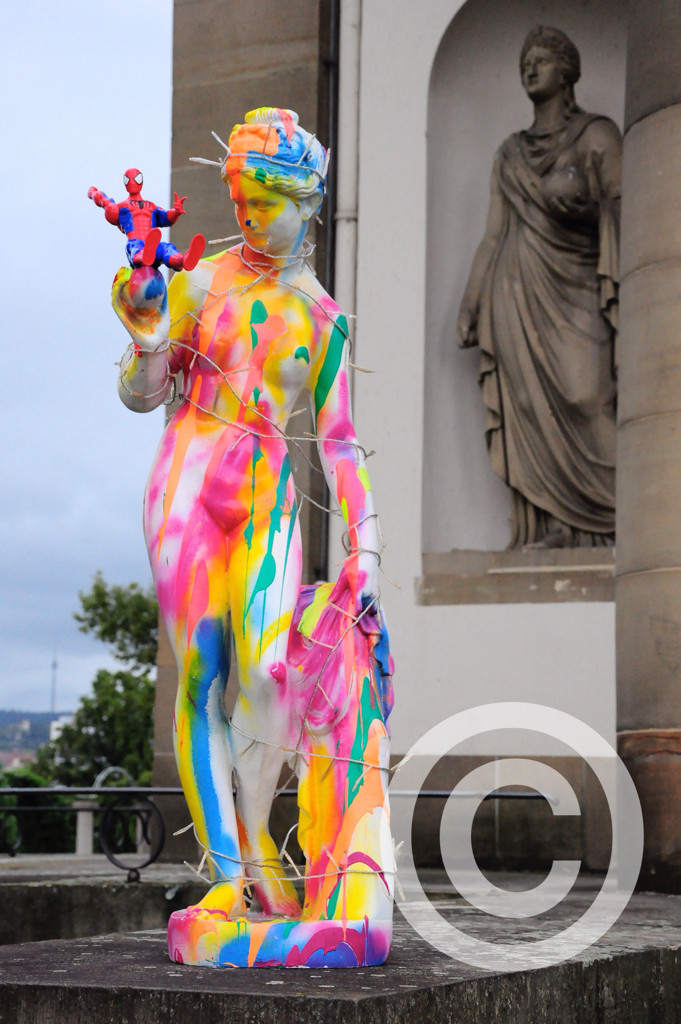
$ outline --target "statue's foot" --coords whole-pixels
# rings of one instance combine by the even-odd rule
[[[560,549],[572,546],[570,529],[558,527],[548,532],[540,541],[528,544],[523,546],[523,550],[537,550]]]
[[[280,879],[250,880],[265,915],[270,918],[287,918],[297,920],[301,914],[301,905],[294,888],[290,881],[284,877]]]
[[[180,913],[190,915],[192,919],[210,920],[214,918],[223,921],[236,919],[245,916],[247,908],[243,898],[243,885],[241,880],[216,882],[201,900],[195,905],[191,906]]]
[[[190,911],[177,911],[171,915],[168,926],[169,956],[174,962],[200,966],[337,968],[381,965],[388,957],[392,935],[392,919],[385,919],[292,921],[288,920],[249,919],[227,920],[214,916],[192,916]]]

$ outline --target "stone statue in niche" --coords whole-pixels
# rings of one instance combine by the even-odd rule
[[[294,111],[265,107],[250,112],[230,135],[226,156],[217,164],[234,205],[240,232],[238,244],[174,276],[168,289],[153,266],[120,269],[113,283],[113,306],[133,339],[120,365],[119,394],[129,409],[145,413],[181,392],[151,470],[144,502],[144,529],[161,612],[176,656],[179,680],[174,722],[177,765],[196,834],[207,859],[212,885],[200,903],[171,915],[168,931],[170,957],[178,963],[218,966],[354,967],[383,963],[391,944],[394,861],[388,812],[389,745],[386,721],[392,705],[392,662],[378,598],[379,533],[364,453],[355,435],[349,403],[347,320],[307,266],[306,230],[324,198],[327,154],[315,136],[300,127]],[[347,554],[337,582],[301,587],[302,550],[291,456],[310,438],[285,433],[300,394],[309,394],[323,472],[345,520]],[[268,830],[271,806],[285,763],[298,778],[298,840],[305,859],[302,900],[295,886],[295,871]],[[231,624],[240,690],[231,717],[223,705],[232,647]]]
[[[614,545],[615,535],[615,342],[617,327],[618,249],[622,138],[616,125],[605,116],[583,112],[576,104],[573,87],[580,77],[580,54],[569,38],[557,29],[538,26],[527,35],[520,57],[521,81],[535,109],[531,128],[509,136],[496,153],[492,175],[490,208],[485,236],[476,253],[458,318],[457,335],[461,347],[481,346],[480,385],[487,412],[486,438],[493,469],[511,489],[513,522],[510,548]]]

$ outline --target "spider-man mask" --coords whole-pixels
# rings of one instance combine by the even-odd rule
[[[130,168],[124,172],[123,180],[127,191],[131,196],[140,193],[143,180],[142,172],[135,168]]]

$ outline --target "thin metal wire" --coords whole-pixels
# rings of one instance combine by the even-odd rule
[[[237,858],[212,850],[202,842],[197,834],[195,825],[192,823],[175,832],[175,836],[193,829],[194,836],[203,853],[199,868],[195,869],[185,862],[195,873],[210,885],[225,881],[236,885],[251,884],[257,885],[264,882],[277,882],[283,891],[283,883],[292,881],[280,859],[268,858],[261,860],[252,860]],[[287,856],[297,879],[306,881],[326,878],[330,876],[367,875],[377,877],[397,874],[397,868],[383,868],[357,867],[353,864],[346,867],[339,866],[328,849],[323,848],[336,870],[317,873],[301,874],[300,870],[287,853],[286,846],[294,827],[289,830],[278,857]],[[269,877],[257,878],[252,874],[226,875],[218,859],[237,865],[242,868],[252,868],[256,870],[268,869],[273,872],[280,872]],[[208,860],[221,877],[217,879],[207,879],[200,873]]]

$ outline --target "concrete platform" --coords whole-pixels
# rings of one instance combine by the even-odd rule
[[[512,972],[490,972],[461,964],[434,950],[396,913],[395,941],[388,963],[382,967],[350,970],[237,970],[184,967],[168,962],[164,932],[156,930],[66,941],[37,942],[0,948],[0,1024],[193,1024],[204,1019],[212,1024],[325,1024],[332,1021],[341,1024],[525,1024],[678,1024],[681,1018],[681,897],[637,893],[616,925],[597,944],[573,960],[552,967]],[[491,917],[447,896],[444,884],[434,900],[442,916],[474,935],[493,941],[532,941],[555,933],[584,912],[594,898],[599,880],[585,879],[552,914],[519,922]]]

